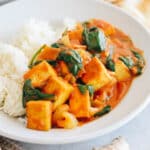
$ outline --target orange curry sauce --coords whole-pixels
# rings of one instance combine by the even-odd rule
[[[98,113],[108,106],[113,109],[119,104],[128,91],[134,78],[142,73],[145,65],[145,61],[143,55],[143,51],[135,47],[130,37],[112,25],[102,20],[92,19],[84,23],[78,23],[74,29],[65,31],[60,39],[54,43],[56,45],[44,46],[37,55],[32,57],[36,60],[33,60],[30,69],[24,76],[25,81],[31,79],[33,88],[36,88],[45,94],[54,94],[56,99],[49,101],[53,107],[47,112],[51,112],[51,116],[52,120],[48,127],[74,128],[75,126],[84,124],[95,119],[95,114]],[[100,40],[105,41],[105,48],[98,50],[90,47],[85,41],[84,33],[85,29],[90,32],[94,30],[99,33],[100,31],[102,36]],[[28,113],[29,128],[36,129],[36,123],[34,123],[35,116]],[[29,103],[30,99],[27,99],[27,112],[33,111],[32,108],[36,107],[36,102]],[[85,88],[81,90],[78,85],[87,86],[93,86],[94,92],[90,96],[90,90]],[[79,61],[76,63],[81,63],[80,59],[83,63],[74,65],[80,65],[73,69],[79,69],[78,72],[71,72],[76,70],[71,70],[73,66],[74,61]],[[63,60],[67,57],[59,54],[63,52],[67,55],[72,56],[77,54],[76,58],[69,58],[69,60]],[[111,61],[109,65],[114,65],[116,69],[107,68],[107,62],[110,55],[111,57]],[[42,103],[37,105],[40,107],[43,105],[43,110],[49,104],[42,104]],[[37,115],[37,120],[40,122],[44,121]],[[47,128],[41,127],[40,130],[47,130]],[[71,122],[71,117],[76,123]],[[96,42],[97,38],[92,35]],[[43,115],[48,114],[43,111]],[[51,64],[54,60],[55,65]],[[28,106],[32,105],[32,107]]]

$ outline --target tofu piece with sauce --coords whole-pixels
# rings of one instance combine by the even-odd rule
[[[46,45],[38,55],[37,58],[37,60],[56,60],[57,56],[59,55],[60,49],[61,48],[56,48],[50,47]]]
[[[107,70],[100,60],[98,58],[94,57],[85,67],[86,74],[85,72],[84,76],[83,74],[82,81],[87,84],[93,85],[94,89],[97,90],[106,85],[112,80],[112,78],[109,74]]]
[[[24,78],[25,80],[30,79],[31,79],[31,80],[33,87],[40,87],[44,85],[45,83],[49,78],[49,77],[54,76],[56,76],[57,75],[55,71],[52,66],[47,63],[46,61],[42,61],[41,63],[35,66],[27,72],[25,73]]]
[[[131,75],[130,71],[126,65],[121,61],[117,61],[115,64],[116,72],[115,70],[116,77],[118,81],[126,81],[130,79],[131,79]]]
[[[27,104],[26,110],[27,120],[27,128],[38,130],[47,131],[51,128],[52,124],[51,125],[52,120],[51,122],[52,114],[52,103],[50,101],[42,100],[36,101],[32,100],[34,101],[29,101]]]
[[[70,95],[69,104],[71,113],[72,113],[78,118],[89,118],[90,116],[90,109],[91,111],[90,107],[91,109],[90,97],[88,89],[83,95],[78,88],[79,87],[74,87],[74,89],[71,96]]]
[[[55,99],[54,104],[53,106],[54,110],[59,106],[65,103],[69,97],[71,93],[73,90],[73,88],[71,84],[70,84],[62,78],[60,77],[54,77],[54,76],[50,78],[49,79],[46,85],[43,89],[44,92],[49,94],[53,94],[55,95]]]

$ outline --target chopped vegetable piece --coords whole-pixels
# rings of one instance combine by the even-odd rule
[[[144,60],[143,56],[137,52],[136,51],[132,51],[135,57],[140,60]]]
[[[65,50],[60,52],[58,57],[57,60],[61,60],[65,62],[68,66],[69,69],[71,73],[75,76],[78,74],[79,70],[81,70],[82,66],[82,60],[78,52],[74,50]]]
[[[56,48],[60,48],[61,46],[65,46],[63,44],[59,43],[53,43],[51,46],[51,47]]]
[[[32,68],[32,66],[34,63],[38,54],[39,54],[46,45],[43,45],[33,56],[29,64],[29,68]]]
[[[106,46],[106,38],[104,33],[99,29],[95,27],[89,29],[86,27],[84,27],[83,35],[83,39],[85,43],[88,47],[89,50],[94,50],[100,52],[104,50],[105,50]]]
[[[67,47],[71,48],[72,47],[71,42],[69,38],[69,36],[70,35],[64,34],[61,39],[61,44],[62,42],[64,46],[65,45]]]
[[[94,90],[97,90],[109,83],[112,79],[112,78],[109,74],[106,68],[105,67],[98,58],[94,57],[86,66],[85,64],[85,69],[86,73],[82,76],[82,81],[87,84],[92,85],[94,88]]]
[[[58,55],[61,50],[60,48],[52,48],[54,47],[45,46],[42,50],[37,56],[35,61],[40,60],[56,60],[56,59]]]
[[[42,87],[49,78],[49,77],[53,76],[57,76],[56,72],[51,65],[49,65],[46,61],[42,61],[42,62],[35,66],[27,72],[24,74],[24,79],[31,79],[32,83],[33,86],[36,87]]]
[[[78,123],[78,121],[74,115],[68,112],[64,112],[61,114],[61,118],[57,120],[57,125],[58,127],[62,127],[66,129],[72,129],[76,127],[77,127]]]
[[[132,59],[129,57],[123,57],[123,56],[119,58],[130,70],[132,68],[134,64]]]
[[[100,117],[110,112],[111,110],[111,106],[107,105],[109,106],[105,106],[101,111],[94,114],[94,117]]]
[[[54,94],[56,97],[54,103],[54,110],[59,106],[65,103],[69,97],[73,89],[72,85],[65,81],[63,78],[59,77],[51,77],[48,81],[46,85],[43,89],[44,92],[50,94]]]
[[[90,116],[90,99],[89,92],[87,89],[86,91],[83,95],[78,88],[79,87],[75,87],[71,95],[69,100],[70,112],[74,114],[77,118],[89,118]]]
[[[57,62],[54,60],[46,60],[47,63],[53,66],[56,66]],[[38,60],[40,61],[37,61],[32,65],[35,66],[41,63],[43,60]]]
[[[36,101],[33,100],[29,102],[28,101],[26,110],[27,118],[27,128],[38,130],[47,131],[51,128],[52,124],[51,125],[52,111],[52,103],[49,101],[42,101],[44,100]]]
[[[119,60],[119,61],[116,62],[116,71],[115,69],[116,76],[118,81],[126,81],[130,79],[131,79],[131,74],[129,69],[123,62]]]
[[[62,117],[62,113],[64,112],[68,112],[69,110],[69,105],[65,104],[61,104],[63,105],[58,106],[54,112],[53,114],[52,121],[54,125],[57,125],[57,120],[61,119]]]
[[[88,89],[90,96],[93,96],[94,90],[93,86],[92,85],[88,85],[78,84],[78,87],[81,93],[84,94],[85,94]]]
[[[141,75],[143,71],[145,65],[145,61],[143,56],[137,52],[133,51],[132,51],[134,55],[138,60],[135,65],[133,69],[131,70],[134,75]]]
[[[36,88],[32,87],[31,82],[31,80],[29,79],[25,81],[23,88],[23,98],[22,96],[23,107],[26,107],[26,103],[29,101],[34,100],[42,100],[40,99],[52,100],[54,99],[54,95],[52,94],[47,94],[43,93],[38,89],[34,89]]]
[[[106,64],[106,68],[114,72],[115,72],[115,64],[110,55],[107,57]]]

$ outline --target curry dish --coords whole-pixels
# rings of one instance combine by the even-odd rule
[[[112,25],[102,20],[92,19],[82,23],[77,23],[74,29],[65,31],[60,39],[51,45],[43,45],[34,55],[29,65],[29,70],[24,75],[23,98],[23,105],[26,109],[27,123],[27,128],[46,131],[54,127],[69,129],[76,127],[100,117],[106,114],[116,107],[117,105],[128,91],[134,78],[142,74],[145,65],[145,61],[143,55],[143,51],[135,47],[131,39],[121,31]]]

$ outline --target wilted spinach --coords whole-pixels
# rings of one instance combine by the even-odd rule
[[[132,51],[132,52],[134,55],[138,60],[135,65],[137,68],[137,75],[141,75],[143,71],[143,69],[145,65],[145,61],[143,56],[137,52],[136,51]]]
[[[78,84],[78,87],[81,93],[84,94],[85,94],[85,93],[88,89],[90,96],[93,96],[94,92],[94,89],[92,85],[88,85]]]
[[[59,43],[53,43],[51,46],[51,47],[56,48],[60,48],[61,46],[65,46],[63,44]]]
[[[132,68],[134,64],[133,60],[129,57],[122,56],[118,58],[130,69]]]
[[[57,62],[56,60],[45,60],[46,62],[53,66],[56,66]],[[32,68],[32,67],[37,65],[43,61],[44,60],[39,60],[35,61],[32,65],[32,66],[29,67]]]
[[[29,79],[25,81],[23,88],[23,98],[22,96],[23,107],[26,107],[26,103],[31,100],[45,100],[43,99],[49,100],[54,99],[54,95],[52,94],[46,94],[41,92],[40,90],[33,87],[32,88],[31,81],[30,79]]]
[[[110,112],[111,110],[111,106],[108,105],[106,106],[100,111],[94,114],[94,117],[100,117]]]
[[[78,74],[79,70],[81,70],[82,66],[83,66],[82,64],[82,60],[78,52],[74,50],[64,50],[60,52],[57,58],[57,60],[60,60],[64,61],[67,65],[71,73],[75,76]]]
[[[32,67],[34,64],[36,60],[37,55],[41,52],[46,45],[43,45],[40,49],[36,51],[36,52],[33,56],[30,62],[28,67],[31,68],[32,68]]]
[[[104,49],[105,51],[106,45],[106,38],[104,33],[96,27],[88,28],[85,26],[84,27],[83,34],[83,38],[84,42],[87,46],[89,50],[93,50],[99,52],[103,51]]]
[[[106,60],[106,68],[114,72],[115,72],[115,64],[110,55],[109,55]]]

